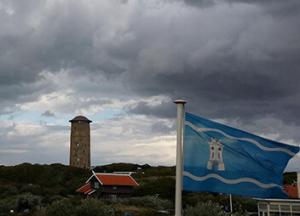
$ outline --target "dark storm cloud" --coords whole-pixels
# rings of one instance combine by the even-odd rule
[[[131,76],[132,87],[137,92],[146,96],[162,94],[169,95],[172,99],[183,98],[189,100],[188,110],[211,117],[222,118],[239,118],[245,121],[254,121],[264,116],[271,116],[285,121],[299,124],[300,89],[298,84],[300,63],[300,42],[299,38],[300,12],[297,1],[287,1],[281,12],[279,6],[284,3],[277,2],[272,4],[272,10],[278,7],[278,14],[284,11],[284,8],[293,8],[298,12],[282,17],[274,17],[264,13],[267,2],[259,4],[264,10],[257,7],[250,7],[251,12],[248,20],[243,23],[235,29],[231,26],[227,26],[232,29],[231,34],[224,28],[219,17],[207,17],[214,19],[206,29],[200,27],[198,31],[191,27],[180,28],[186,32],[175,31],[173,36],[160,35],[160,37],[154,37],[153,42],[141,51],[140,60],[132,69],[138,71]],[[136,107],[132,108],[132,112],[161,116],[169,117],[170,112],[166,112],[164,106],[154,108],[144,103],[140,103]],[[218,25],[221,30],[215,32],[203,41],[203,37]],[[232,7],[232,14],[239,7],[247,9],[247,4]],[[198,25],[190,21],[189,25],[196,27]],[[167,43],[160,42],[165,36]],[[233,17],[228,16],[228,21]]]
[[[47,8],[45,3],[36,4],[30,1],[26,7],[21,6],[19,1],[12,4],[8,1],[3,3],[11,11],[12,15],[0,7],[0,25],[1,27],[0,36],[0,107],[1,105],[0,115],[12,113],[19,110],[19,105],[39,99],[44,94],[56,91],[51,80],[45,79],[44,72],[47,71],[54,74],[63,70],[67,70],[71,71],[74,78],[87,74],[91,74],[91,77],[98,73],[107,75],[107,77],[112,77],[122,73],[123,69],[103,52],[102,45],[98,49],[94,47],[95,39],[95,32],[100,30],[96,24],[99,20],[89,17],[87,12],[83,10],[80,3],[62,3],[52,7]],[[75,87],[83,89],[88,87],[80,86]],[[63,83],[63,80],[58,81]]]
[[[274,72],[270,74],[255,73],[251,71],[239,71],[239,73],[234,73],[225,68],[226,74],[221,71],[204,75],[200,72],[196,73],[190,72],[186,72],[182,74],[162,75],[156,77],[153,81],[160,87],[156,93],[162,93],[169,94],[173,99],[180,98],[184,98],[189,102],[187,106],[190,110],[198,113],[202,113],[211,117],[224,117],[230,118],[239,117],[248,120],[253,117],[257,117],[268,115],[272,115],[283,120],[300,123],[299,107],[299,102],[297,99],[299,96],[299,87],[296,81],[300,79],[300,75],[288,76],[290,78],[282,77]],[[141,103],[132,109],[133,112],[138,113],[144,112],[146,114],[154,115],[156,112],[159,116],[163,115],[166,117],[175,116],[170,111],[173,105],[168,103],[168,106],[161,105],[161,107],[152,107],[144,103]],[[147,85],[139,88],[147,89]]]
[[[251,5],[255,5],[261,7],[265,12],[266,13],[276,17],[277,16],[281,17],[284,16],[291,16],[291,15],[299,13],[300,7],[300,2],[297,0],[288,0],[284,1],[280,0],[224,0],[179,0],[177,1],[182,1],[187,5],[189,6],[202,8],[216,6],[214,5],[226,2],[231,5],[234,6],[234,4],[239,3]]]
[[[157,105],[152,105],[146,102],[138,102],[137,104],[127,107],[127,111],[131,113],[137,114],[141,114],[163,118],[172,118],[176,115],[176,111],[174,109],[173,110],[174,106],[171,101],[166,101],[168,102],[162,102],[161,104]]]
[[[47,120],[58,121],[60,117],[68,113],[88,110],[95,113],[111,108],[111,112],[127,111],[126,116],[120,115],[117,119],[111,118],[99,128],[97,135],[107,136],[107,141],[114,146],[122,140],[136,141],[136,137],[147,145],[147,139],[172,134],[175,126],[172,122],[176,115],[176,108],[172,101],[179,98],[187,100],[187,111],[214,119],[220,119],[233,126],[264,135],[271,135],[281,141],[299,142],[300,111],[300,74],[300,0],[294,0],[153,0],[110,0],[106,1],[62,0],[36,1],[0,0],[0,115],[7,114],[15,116],[23,110],[49,116],[55,112],[56,118]],[[59,160],[64,162],[67,154],[68,131],[66,126],[55,127],[18,122],[17,117],[7,120],[6,126],[0,128],[0,152],[3,163],[17,163],[32,158],[36,161],[55,161],[54,155],[63,152]],[[21,114],[30,121],[30,116],[27,112]],[[134,161],[136,153],[127,153]],[[102,136],[94,140],[106,142]],[[139,152],[146,152],[142,146]],[[124,159],[124,154],[117,159]],[[128,143],[128,149],[133,146]],[[6,119],[9,115],[0,118]]]
[[[300,46],[299,35],[300,17],[299,0],[278,1],[249,1],[245,0],[211,1],[204,0],[200,1],[187,0],[183,2],[192,7],[183,7],[180,1],[161,1],[156,7],[150,7],[148,0],[137,3],[130,1],[116,1],[96,3],[92,6],[82,1],[55,1],[51,4],[46,1],[35,5],[35,1],[31,1],[25,6],[19,1],[2,1],[2,8],[0,12],[2,30],[0,34],[0,48],[6,51],[0,53],[1,103],[6,102],[6,106],[33,100],[43,93],[54,91],[51,87],[42,90],[36,86],[44,78],[43,71],[54,73],[64,70],[70,71],[68,78],[76,80],[82,76],[89,77],[92,83],[96,81],[99,74],[106,76],[108,84],[110,80],[119,79],[120,95],[129,93],[143,97],[147,96],[164,95],[172,99],[184,98],[189,101],[187,109],[210,117],[231,118],[239,118],[245,121],[254,120],[266,115],[286,121],[299,123],[300,92],[299,87]],[[173,105],[171,101],[154,107],[142,102],[127,109],[132,113],[152,115],[169,118],[175,115],[170,110]],[[88,86],[71,86],[77,90],[88,89]],[[117,87],[114,83],[106,92],[112,91]],[[97,89],[93,89],[92,95],[96,95]],[[201,10],[191,9],[201,6]],[[139,11],[134,10],[139,5]],[[99,82],[99,88],[104,84]]]
[[[25,4],[21,1],[0,1],[0,24],[1,28],[0,39],[0,93],[1,105],[5,101],[9,101],[13,103],[36,99],[42,92],[36,88],[37,83],[43,79],[43,72],[46,71],[53,73],[68,69],[73,71],[76,75],[82,75],[84,70],[90,73],[103,73],[110,76],[124,72],[123,68],[106,55],[101,44],[99,48],[95,47],[95,41],[97,38],[97,32],[106,31],[99,26],[97,18],[91,16],[84,6],[84,2],[62,2],[54,1],[53,5],[46,1],[40,1],[37,3],[34,1],[29,1]],[[53,91],[53,89],[48,89],[48,92]]]
[[[233,3],[240,3],[255,4],[259,5],[263,7],[265,11],[275,16],[289,16],[294,15],[298,13],[300,9],[300,2],[297,0],[288,0],[286,1],[276,0],[232,0],[227,0],[228,2]]]
[[[215,3],[215,1],[213,0],[184,0],[184,3],[188,5],[194,6],[203,7],[213,6]]]

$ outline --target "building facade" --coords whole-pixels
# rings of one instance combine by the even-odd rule
[[[262,200],[258,200],[258,216],[300,216],[300,200],[286,199],[260,199]]]
[[[78,167],[81,168],[90,169],[90,160],[91,162],[90,155],[90,124],[92,121],[87,118],[83,116],[76,116],[76,117],[71,120],[70,119],[71,125],[70,147],[70,166]]]
[[[297,180],[298,181],[293,184],[289,185],[284,185],[283,189],[287,194],[289,199],[258,199],[258,216],[300,216],[300,202],[299,191],[300,183],[299,185],[300,175],[298,172],[297,175]]]

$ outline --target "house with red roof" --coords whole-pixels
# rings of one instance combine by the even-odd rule
[[[135,188],[139,186],[139,184],[135,181],[133,177],[128,174],[110,173],[97,173],[93,172],[93,175],[86,181],[84,185],[77,189],[76,191],[83,194],[87,196],[96,196],[96,197],[100,196],[105,197],[110,196],[114,197],[119,196],[125,196],[130,194],[133,192]]]

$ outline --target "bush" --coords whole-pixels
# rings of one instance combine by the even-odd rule
[[[91,216],[114,216],[114,210],[108,205],[106,205],[101,201],[95,199],[91,199],[83,200],[79,203],[73,202],[69,199],[61,199],[63,200],[56,201],[47,207],[46,211],[46,215],[49,216],[86,216],[84,215]]]
[[[75,190],[91,175],[89,170],[66,166],[60,164],[42,165],[33,165],[26,163],[14,166],[0,166],[0,185],[20,185],[20,192],[30,192],[34,194],[43,195],[56,195],[60,194],[63,195],[76,194]],[[3,193],[0,191],[0,195]]]
[[[197,203],[197,205],[193,207],[190,206],[186,208],[184,212],[184,216],[221,216],[225,216],[226,214],[220,205],[216,203],[213,203],[209,201],[210,202],[202,203]]]
[[[48,207],[47,205],[46,214],[48,216],[75,216],[75,209],[71,201],[67,199],[61,199],[63,200],[56,201],[51,204]]]
[[[238,212],[231,213],[227,213],[224,211],[222,206],[217,203],[214,203],[210,201],[206,202],[201,202],[197,203],[197,205],[193,207],[189,206],[184,210],[184,216],[246,216],[247,214],[246,212],[242,212],[240,208]]]
[[[13,185],[1,185],[1,182],[0,185],[0,196],[1,198],[5,198],[9,196],[13,196],[18,194],[18,190],[17,187],[16,187]]]
[[[143,207],[152,208],[158,210],[166,210],[171,209],[173,208],[173,204],[171,201],[164,199],[162,199],[156,196],[146,196],[142,197],[136,197],[120,199],[116,200],[116,203],[120,203],[124,205],[128,205],[132,206]]]
[[[229,208],[229,198],[230,200],[229,195],[224,194],[224,195],[219,194],[215,193],[211,193],[203,192],[199,193],[187,192],[183,192],[183,206],[184,208],[188,206],[194,206],[199,202],[200,202],[204,203],[209,201],[213,203],[217,203],[222,206]],[[249,198],[237,196],[232,196],[233,202],[233,211],[236,212],[240,212],[242,208],[244,210],[242,211],[255,212],[257,211],[257,204],[256,200]]]
[[[134,206],[130,206],[121,204],[117,204],[113,206],[115,207],[114,208],[117,216],[123,216],[127,215],[138,216],[157,216],[159,215],[156,210],[148,208],[138,207]]]
[[[111,206],[107,205],[100,201],[95,199],[89,199],[82,201],[81,205],[77,207],[76,214],[78,216],[82,216],[86,215],[91,216],[113,216],[115,215],[114,211]]]
[[[19,190],[19,192],[24,193],[29,193],[37,195],[40,195],[42,190],[40,186],[41,185],[29,184],[24,184],[23,186],[22,184]]]
[[[16,208],[16,203],[15,199],[8,197],[10,198],[2,199],[0,201],[0,216],[4,216],[8,215],[9,211],[11,210],[15,210]]]
[[[16,197],[17,209],[18,212],[21,212],[26,210],[30,210],[30,211],[40,206],[41,202],[41,197],[39,196],[33,195],[29,193],[25,193],[27,194],[23,194]]]
[[[157,195],[157,193],[160,197],[171,200],[174,200],[175,194],[175,179],[171,177],[159,177],[161,178],[157,178],[149,180],[146,182],[141,183],[137,190],[136,190],[134,195],[137,196],[153,195]]]

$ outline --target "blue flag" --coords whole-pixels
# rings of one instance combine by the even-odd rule
[[[185,122],[184,151],[183,189],[187,191],[205,191],[232,194],[260,198],[286,198],[287,194],[282,189],[283,172],[289,160],[299,151],[299,147],[287,145],[273,141],[221,124],[199,117],[186,112]]]

